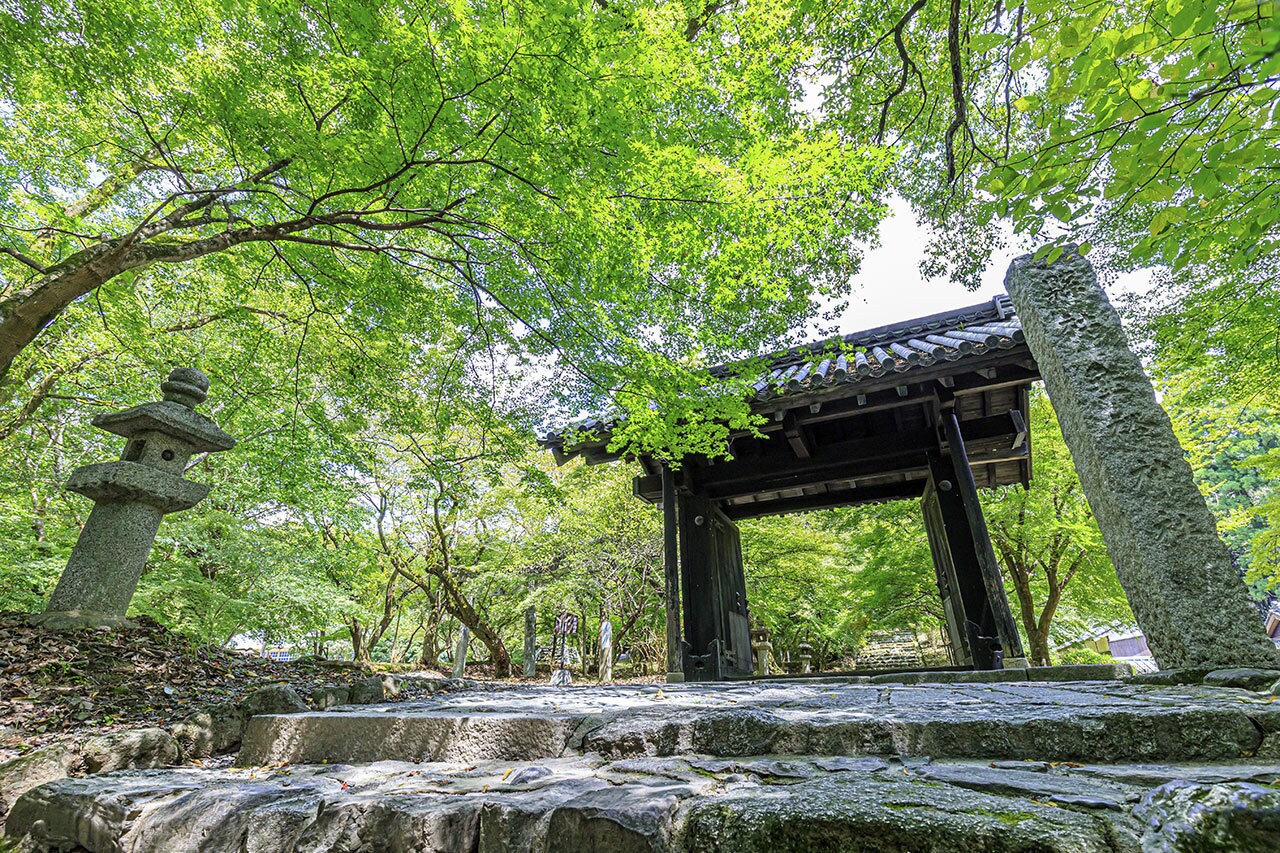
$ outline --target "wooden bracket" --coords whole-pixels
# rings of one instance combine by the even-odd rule
[[[799,422],[794,411],[787,411],[783,420],[783,432],[797,458],[806,459],[812,457],[812,450],[802,426]]]

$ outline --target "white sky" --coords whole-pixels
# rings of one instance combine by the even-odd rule
[[[917,221],[908,204],[899,198],[890,202],[891,214],[879,226],[880,246],[866,253],[848,306],[839,323],[839,332],[844,334],[982,302],[1004,292],[1003,279],[1012,259],[1029,251],[1012,244],[992,257],[983,275],[981,289],[970,291],[950,280],[925,281],[921,276],[919,266],[928,238],[927,231]],[[1143,290],[1151,277],[1148,272],[1122,275],[1106,289],[1114,300],[1119,294]]]

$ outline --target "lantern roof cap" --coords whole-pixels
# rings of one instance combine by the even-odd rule
[[[178,368],[172,371],[160,387],[164,397],[163,401],[145,403],[119,412],[98,415],[91,420],[93,425],[108,432],[128,438],[142,432],[155,431],[174,437],[191,445],[194,452],[216,452],[228,450],[236,444],[235,439],[221,429],[212,421],[193,409],[207,398],[209,380],[202,372],[193,368]]]

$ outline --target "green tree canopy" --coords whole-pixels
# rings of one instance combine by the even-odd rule
[[[1280,149],[1276,119],[1280,96],[1280,23],[1272,0],[1028,0],[1019,3],[907,0],[897,4],[848,3],[813,18],[822,51],[827,114],[850,142],[874,141],[901,151],[892,183],[935,230],[924,271],[975,285],[992,252],[1005,238],[1007,225],[1025,243],[1076,241],[1107,274],[1156,267],[1156,286],[1135,308],[1158,347],[1195,363],[1216,362],[1217,370],[1200,375],[1203,381],[1249,388],[1275,382],[1280,325],[1277,242],[1280,237]]]
[[[11,96],[0,112],[0,389],[19,410],[66,361],[54,356],[77,313],[132,298],[141,289],[194,299],[235,281],[217,309],[263,311],[277,291],[304,290],[284,322],[324,313],[354,336],[385,328],[422,340],[441,322],[578,372],[577,392],[597,401],[607,391],[630,409],[698,388],[690,369],[783,336],[818,309],[817,297],[841,293],[857,260],[851,240],[874,229],[888,151],[849,143],[799,109],[798,70],[811,53],[809,42],[785,40],[794,13],[766,1],[691,9],[678,2],[399,3],[285,4],[265,1],[133,4],[18,3],[0,16],[0,81]]]

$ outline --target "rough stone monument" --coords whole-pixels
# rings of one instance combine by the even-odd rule
[[[569,635],[576,635],[578,631],[578,616],[565,611],[556,617],[553,628],[552,658],[557,661],[550,682],[553,686],[565,686],[573,682],[569,667],[569,655],[567,645]],[[557,643],[559,651],[556,655]]]
[[[612,682],[613,658],[613,632],[611,620],[602,619],[599,631],[599,653],[600,657],[599,680],[602,684]]]
[[[1072,246],[1051,264],[1025,255],[1012,263],[1005,280],[1086,494],[1133,611],[1161,668],[1277,667],[1280,653],[1264,634],[1261,621],[1224,543],[1217,536],[1214,520],[1194,482],[1191,469],[1136,354],[1129,347],[1118,316],[1099,284],[1092,266]]]
[[[470,637],[470,632],[468,627],[463,625],[455,649],[452,674],[454,678],[461,679],[465,677],[465,670]]]
[[[93,418],[92,425],[128,439],[119,461],[83,466],[72,473],[66,488],[96,501],[43,616],[36,621],[48,627],[120,624],[123,620],[164,515],[193,507],[209,493],[211,486],[183,479],[184,467],[194,454],[225,451],[234,446],[235,440],[193,409],[205,401],[210,381],[201,371],[190,368],[178,368],[160,385],[164,400]]]
[[[526,678],[532,678],[536,676],[537,655],[536,640],[536,611],[535,606],[531,605],[524,612],[525,626],[523,656],[523,673]]]

